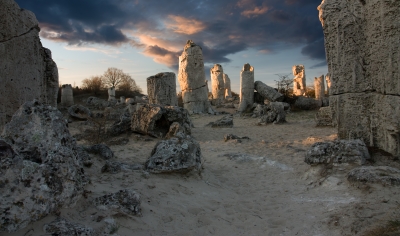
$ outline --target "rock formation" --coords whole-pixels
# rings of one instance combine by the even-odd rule
[[[225,94],[224,92],[225,99],[230,98],[232,97],[231,90],[231,82],[229,76],[227,74],[223,74],[224,84],[225,90]]]
[[[293,94],[297,96],[301,96],[305,95],[306,89],[306,80],[305,69],[304,65],[294,65],[292,68],[293,75],[295,76],[293,80]]]
[[[214,104],[212,105],[221,105],[225,97],[224,75],[222,66],[220,64],[216,64],[210,69],[212,88],[212,92]]]
[[[332,83],[330,89],[330,105],[332,109],[333,125],[338,127],[338,136],[343,139],[360,138],[369,146],[373,146],[384,150],[396,156],[400,156],[400,125],[399,121],[400,113],[400,46],[399,42],[400,32],[399,26],[400,8],[400,1],[395,0],[389,1],[370,0],[366,1],[324,0],[318,8],[320,12],[320,18],[324,32],[328,69]]]
[[[176,77],[175,73],[171,72],[163,72],[147,78],[147,88],[149,100],[149,104],[156,104],[170,106],[177,106],[178,102],[176,92]]]
[[[21,9],[14,0],[2,0],[0,4],[0,53],[1,57],[0,64],[1,71],[0,76],[0,129],[6,122],[10,121],[12,116],[24,102],[37,99],[41,102],[55,107],[57,103],[58,83],[58,70],[56,65],[52,58],[51,51],[42,46],[39,36],[40,29],[36,17],[32,12]]]
[[[329,107],[321,107],[318,111],[315,116],[316,126],[332,126],[332,117],[331,108]]]
[[[61,105],[66,106],[70,106],[74,105],[73,92],[73,90],[71,84],[63,84],[61,90]]]
[[[259,104],[256,108],[258,113],[259,113],[260,118],[258,124],[265,124],[272,123],[277,124],[286,122],[286,118],[285,103],[281,102],[270,102],[269,104],[263,105]]]
[[[132,118],[131,127],[132,131],[153,136],[153,137],[164,138],[170,130],[170,126],[175,122],[178,122],[185,130],[185,134],[190,134],[192,125],[189,115],[187,110],[176,106],[168,106],[164,107],[159,105],[151,104],[146,104],[133,113]]]
[[[331,82],[330,75],[328,72],[325,77],[326,85],[326,90],[328,95],[330,95]]]
[[[240,74],[240,90],[239,94],[240,98],[240,104],[238,110],[240,112],[242,112],[246,110],[249,105],[253,105],[254,101],[254,68],[247,63],[248,64],[244,64],[243,68]]]
[[[202,51],[201,47],[195,44],[192,40],[188,40],[185,46],[181,56],[179,58],[179,71],[178,78],[182,93],[184,108],[188,110],[191,113],[205,113],[209,112],[211,108],[210,104],[208,100],[208,95],[207,86],[205,81],[205,77],[203,57]]]
[[[81,105],[73,105],[68,108],[68,112],[71,117],[80,120],[86,120],[91,117],[92,117],[92,112],[87,108]]]
[[[115,91],[115,87],[110,87],[108,90],[108,94],[109,98],[108,96],[108,101],[112,101],[116,100],[115,95],[116,95]]]
[[[256,81],[254,84],[254,88],[260,95],[266,99],[267,99],[272,102],[278,101],[283,101],[284,97],[284,96],[273,88],[267,85],[260,81]]]
[[[83,172],[80,154],[74,138],[69,133],[66,122],[62,114],[55,108],[40,103],[35,100],[26,103],[15,113],[10,122],[5,125],[1,135],[0,148],[0,181],[1,185],[0,204],[0,231],[15,231],[25,227],[31,222],[37,221],[49,214],[57,211],[62,207],[73,206],[82,194],[84,185],[88,182]]]
[[[315,98],[316,100],[321,102],[321,105],[322,107],[323,99],[325,96],[325,88],[324,79],[324,75],[323,75],[319,77],[315,77],[314,80]]]

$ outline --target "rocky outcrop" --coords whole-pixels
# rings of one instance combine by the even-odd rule
[[[17,111],[10,122],[6,124],[1,135],[0,148],[0,181],[2,188],[0,196],[0,231],[13,231],[23,228],[31,222],[36,221],[51,213],[59,210],[59,208],[73,206],[79,198],[87,181],[82,169],[80,153],[73,138],[68,131],[67,124],[62,114],[55,108],[40,103],[36,100],[26,103]]]
[[[356,164],[360,165],[364,164],[366,160],[371,159],[367,148],[364,142],[358,139],[356,140],[341,140],[330,142],[318,142],[312,145],[312,147],[307,151],[305,161],[306,163],[311,165],[320,164]]]
[[[350,171],[347,177],[350,182],[373,183],[378,183],[387,186],[395,185],[398,186],[400,185],[400,170],[396,168],[385,166],[361,166]]]
[[[174,137],[167,140],[163,140],[157,143],[153,149],[150,157],[145,164],[145,169],[150,172],[157,173],[180,172],[188,172],[194,170],[200,171],[202,166],[202,159],[200,146],[198,142],[188,135],[182,134],[184,133],[180,133]]]
[[[254,84],[254,88],[258,93],[259,94],[266,99],[267,99],[272,102],[279,101],[277,102],[283,101],[284,97],[284,96],[273,88],[267,85],[260,81],[256,81]]]
[[[203,56],[201,47],[195,44],[192,40],[188,40],[185,46],[181,56],[179,58],[179,69],[178,80],[181,88],[184,108],[188,110],[191,113],[205,113],[209,112],[211,108],[210,104],[208,100],[208,89],[206,84],[204,66]]]
[[[324,0],[318,8],[320,12],[320,18],[324,32],[328,68],[331,80],[330,95],[330,105],[332,109],[333,124],[338,128],[338,136],[343,139],[360,138],[369,146],[373,146],[384,150],[396,156],[400,156],[400,124],[399,120],[400,114],[400,46],[399,42],[400,32],[399,26],[400,8],[400,1],[382,1],[378,0],[358,1],[336,0]]]
[[[286,118],[285,103],[279,102],[271,102],[271,103],[264,105],[258,104],[255,110],[260,118],[258,124],[265,124],[272,123],[276,124],[280,123],[284,123],[286,122]]]
[[[187,110],[179,107],[173,106],[163,106],[152,104],[146,104],[133,113],[132,117],[131,128],[132,131],[153,136],[153,137],[164,138],[170,130],[170,126],[175,122],[179,123],[184,129],[186,134],[190,134],[192,125],[189,115]]]
[[[175,73],[171,72],[163,72],[147,78],[147,88],[149,100],[149,104],[154,104],[170,106],[177,106],[178,104],[177,96],[176,91],[176,78]]]
[[[58,70],[56,64],[52,59],[51,51],[42,46],[39,36],[40,29],[36,17],[32,12],[21,9],[14,0],[2,0],[0,4],[0,53],[1,57],[0,64],[1,71],[0,76],[0,129],[6,122],[10,121],[12,116],[19,108],[23,103],[36,99],[43,103],[56,107],[57,102],[58,84]]]
[[[304,65],[294,65],[292,68],[293,75],[295,76],[293,80],[293,94],[296,96],[301,96],[305,95],[306,89],[306,80],[305,69]]]
[[[214,105],[220,105],[224,101],[225,95],[224,75],[222,66],[219,64],[215,64],[210,70],[211,78],[212,92]]]

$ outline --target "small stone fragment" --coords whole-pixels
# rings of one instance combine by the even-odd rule
[[[66,219],[62,218],[57,218],[57,219],[48,224],[44,225],[43,230],[48,234],[60,236],[72,236],[70,235],[79,236],[88,236],[93,235],[94,232],[92,228],[84,226],[84,225],[77,223],[68,222]]]
[[[111,193],[94,199],[93,203],[98,209],[103,210],[113,210],[121,212],[130,215],[141,215],[140,195],[134,191],[125,189],[111,194]]]

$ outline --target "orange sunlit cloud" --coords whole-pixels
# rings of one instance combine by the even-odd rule
[[[203,31],[206,27],[204,23],[200,21],[193,19],[189,19],[184,17],[173,15],[169,15],[168,17],[169,21],[168,19],[165,23],[167,29],[173,30],[176,33],[190,35]]]
[[[249,18],[251,17],[255,17],[259,15],[261,15],[265,13],[269,10],[269,8],[265,6],[261,6],[263,7],[254,7],[254,9],[249,10],[245,10],[240,14],[242,15]]]

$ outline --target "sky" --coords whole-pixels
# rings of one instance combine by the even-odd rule
[[[224,71],[231,79],[232,91],[238,92],[240,85],[240,71],[245,63],[249,63],[254,67],[255,79],[274,87],[280,75],[288,75],[293,79],[292,66],[298,64],[305,65],[308,86],[313,84],[314,78],[327,73],[323,33],[317,9],[322,0],[171,0],[165,1],[153,0],[16,0],[20,7],[31,11],[36,15],[41,29],[40,36],[43,46],[52,50],[53,59],[58,65],[60,83],[80,86],[83,79],[102,74],[110,67],[116,67],[131,75],[146,94],[146,78],[161,72],[175,72],[178,77],[178,58],[181,54],[186,41],[190,39],[202,47],[206,74],[206,79],[210,80],[210,68],[215,64],[221,64]],[[181,90],[177,80],[177,91]]]

